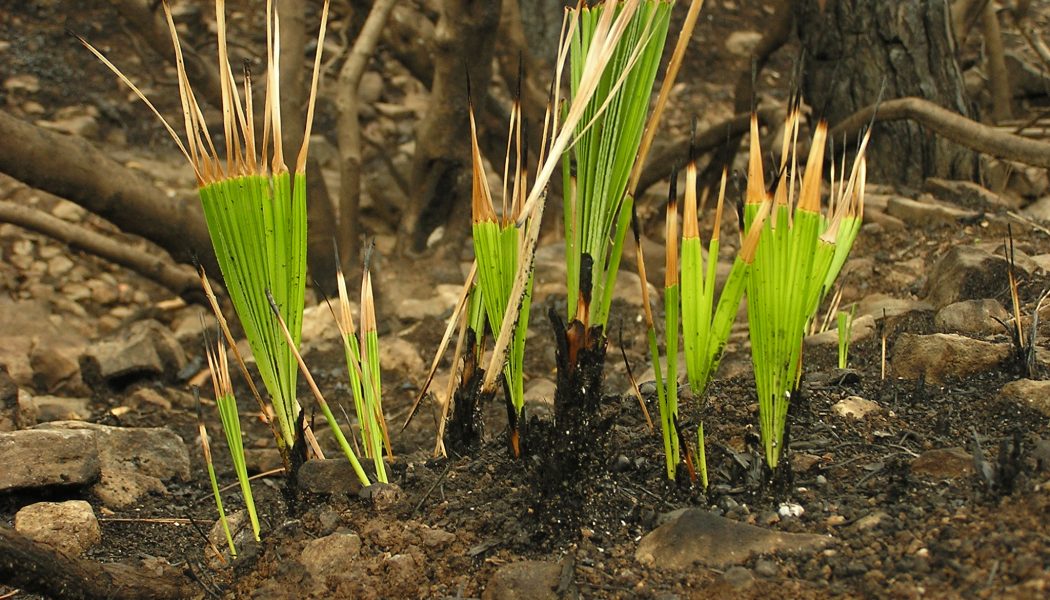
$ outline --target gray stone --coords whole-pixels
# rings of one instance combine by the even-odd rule
[[[972,455],[964,449],[958,447],[927,450],[914,459],[910,468],[913,474],[939,480],[949,480],[971,475],[974,468],[974,463]]]
[[[1033,219],[1046,222],[1050,222],[1050,196],[1046,196],[1033,202],[1020,211],[1022,214]]]
[[[80,352],[80,348],[72,348],[66,345],[48,344],[36,344],[30,355],[30,366],[33,371],[33,380],[36,388],[52,393],[62,390],[71,391],[75,393],[83,393],[87,391],[82,382],[80,368],[77,357]]]
[[[9,375],[5,365],[0,364],[0,431],[12,431],[31,427],[37,423],[38,412],[32,397],[27,391],[19,388],[15,382]]]
[[[452,543],[456,538],[455,534],[439,528],[432,528],[424,525],[417,532],[423,545],[430,548],[442,548]]]
[[[897,338],[893,348],[892,367],[895,375],[907,379],[917,379],[921,376],[930,383],[941,384],[948,379],[958,379],[996,369],[1010,356],[1012,349],[1011,344],[986,342],[954,334],[939,334],[925,335],[903,334]]]
[[[91,347],[79,358],[84,378],[90,382],[97,380],[110,384],[125,384],[137,379],[156,377],[171,379],[187,364],[184,351],[169,329],[154,320],[135,322],[131,327],[106,340]]]
[[[557,592],[560,583],[562,567],[558,563],[543,561],[527,560],[504,565],[499,568],[489,580],[482,595],[482,600],[556,600],[561,597]]]
[[[923,190],[932,194],[938,198],[954,204],[982,210],[1015,210],[1019,207],[1019,203],[1009,196],[997,194],[978,184],[969,181],[949,180],[931,177],[926,179],[923,185]]]
[[[762,33],[755,31],[734,31],[726,38],[725,47],[731,54],[739,56],[749,56],[762,38]]]
[[[242,509],[227,513],[227,523],[236,548],[239,554],[242,547],[255,541],[252,526],[246,510]],[[223,553],[224,558],[229,558],[229,545],[221,519],[216,519],[208,534],[208,541]]]
[[[15,530],[33,540],[50,546],[70,556],[77,556],[101,542],[101,529],[90,504],[80,499],[62,502],[40,502],[26,506],[19,510],[15,516]]]
[[[298,486],[310,492],[331,494],[338,493],[356,494],[363,488],[351,464],[341,456],[327,460],[308,460],[299,469],[297,475]]]
[[[1005,384],[1000,391],[999,397],[1025,405],[1038,411],[1050,418],[1050,380],[1036,380],[1022,379]]]
[[[90,398],[68,398],[56,396],[46,395],[42,396],[34,396],[33,401],[37,410],[37,422],[45,422],[75,420],[85,420],[91,417]]]
[[[866,314],[859,317],[855,317],[852,325],[850,329],[850,338],[849,342],[851,345],[865,340],[871,337],[875,332],[876,318],[872,315]],[[807,348],[837,348],[839,342],[838,337],[839,333],[837,329],[833,329],[804,337],[804,343]]]
[[[133,505],[150,493],[166,493],[165,481],[188,481],[190,477],[190,462],[187,448],[180,436],[165,428],[123,428],[76,421],[60,421],[39,426],[36,430],[54,431],[87,431],[95,436],[101,472],[100,482],[92,487],[92,491],[110,508],[125,508]]]
[[[330,535],[312,540],[305,546],[300,555],[300,561],[315,580],[320,583],[330,576],[350,576],[354,570],[354,564],[361,548],[361,539],[357,534],[348,532],[338,532]]]
[[[380,360],[383,368],[407,374],[416,374],[425,372],[425,365],[415,345],[399,337],[389,336],[380,340]]]
[[[909,299],[894,298],[884,294],[871,294],[863,299],[858,303],[855,318],[858,322],[863,315],[872,315],[876,320],[903,315],[912,312],[933,310],[932,306],[927,302]]]
[[[744,589],[750,587],[754,582],[755,578],[751,571],[745,567],[739,566],[734,566],[725,570],[722,576],[725,581],[732,587],[736,589]]]
[[[902,197],[894,197],[889,199],[886,210],[887,214],[897,218],[912,226],[918,227],[937,226],[957,226],[960,220],[973,219],[979,214],[974,211],[965,210],[939,202],[927,196],[921,201]]]
[[[971,246],[962,245],[951,248],[934,266],[929,274],[926,287],[927,299],[934,307],[940,308],[962,300],[987,298],[996,296],[1008,288],[1008,261],[1004,258]]]
[[[94,434],[88,431],[49,430],[31,429],[0,434],[0,491],[43,487],[56,485],[67,486],[87,485],[99,479],[100,472],[100,462]]]
[[[877,527],[889,518],[889,516],[886,512],[879,510],[880,511],[875,511],[858,519],[853,523],[852,528],[858,531],[866,531]]]
[[[984,335],[1003,332],[1004,328],[996,319],[1004,321],[1009,320],[1009,315],[999,302],[993,299],[981,299],[979,300],[966,300],[947,305],[936,314],[934,321],[935,326],[940,330],[947,333],[958,333],[966,335]]]
[[[817,550],[830,543],[832,537],[812,534],[798,534],[774,531],[730,520],[701,509],[684,509],[675,513],[675,517],[643,537],[635,554],[636,559],[643,564],[673,570],[690,570],[697,563],[714,568],[723,568],[734,565],[741,565],[753,555],[783,553],[797,553]]]
[[[832,410],[841,417],[852,417],[858,419],[862,419],[866,416],[881,410],[881,406],[876,402],[857,396],[850,396],[833,405]]]

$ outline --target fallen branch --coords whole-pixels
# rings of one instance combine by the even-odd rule
[[[137,248],[31,208],[6,201],[0,201],[0,221],[10,223],[45,235],[130,269],[162,285],[181,297],[200,296],[199,280],[193,269],[183,265],[178,265],[163,257],[151,255]]]
[[[29,539],[9,527],[0,525],[0,582],[20,588],[24,591],[42,594],[52,598],[85,600],[102,599],[127,600],[136,599],[178,599],[198,596],[200,592],[183,574],[168,571],[162,575],[154,575],[152,570],[121,564],[103,564],[67,556]]]
[[[668,176],[673,164],[686,162],[689,152],[690,136],[686,135],[675,139],[667,144],[653,148],[639,179],[637,195],[641,195],[652,185]],[[743,113],[714,124],[702,132],[698,132],[694,141],[694,150],[698,156],[723,146],[723,144],[730,143],[749,129],[750,114]],[[757,112],[760,125],[765,126],[772,122],[782,119],[782,108],[761,108]]]
[[[885,122],[903,120],[911,120],[962,146],[997,158],[1014,161],[1042,168],[1050,168],[1050,143],[1035,140],[1003,132],[961,116],[929,101],[913,97],[908,97],[888,101],[863,108],[836,124],[829,134],[829,138],[840,139],[845,135],[852,140],[871,122]]]
[[[143,175],[122,165],[83,139],[50,132],[0,111],[0,171],[30,186],[71,201],[109,221],[123,231],[149,239],[167,251],[177,260],[187,260],[196,254],[215,273],[213,253],[199,201],[186,197],[170,198]]]

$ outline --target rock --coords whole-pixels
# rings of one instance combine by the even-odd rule
[[[555,383],[545,378],[540,378],[529,382],[524,392],[523,397],[528,416],[536,415],[541,417],[553,415],[554,398],[556,389]]]
[[[326,303],[322,303],[304,308],[301,337],[304,351],[315,351],[333,348],[340,343],[340,336],[338,328],[331,311]],[[354,305],[352,314],[356,314],[356,305]],[[339,306],[333,302],[333,307]]]
[[[889,519],[889,515],[884,511],[878,510],[858,519],[853,523],[852,528],[858,531],[866,531],[877,527],[884,521]]]
[[[97,481],[100,475],[100,461],[94,434],[88,431],[50,430],[31,429],[0,434],[0,465],[3,465],[4,476],[0,478],[0,491],[37,488],[49,486],[83,486]]]
[[[962,300],[996,297],[1008,287],[1008,260],[971,246],[960,245],[952,248],[934,266],[930,272],[926,288],[927,300],[937,309]]]
[[[256,474],[272,470],[283,466],[283,460],[279,451],[275,448],[246,448],[244,451],[246,468],[249,474]]]
[[[881,406],[876,402],[857,396],[850,396],[833,405],[832,410],[841,417],[852,417],[857,419],[861,419],[870,414],[875,413],[881,410]]]
[[[812,469],[816,466],[821,463],[823,459],[819,456],[803,452],[791,452],[790,455],[792,470],[795,474],[805,473]]]
[[[172,409],[172,403],[158,390],[149,386],[136,388],[128,398],[128,405],[134,408],[139,409],[151,406],[166,410]]]
[[[86,210],[78,205],[68,201],[60,200],[51,210],[51,214],[56,217],[63,220],[76,223],[83,221],[84,217],[88,214]]]
[[[28,74],[18,74],[4,79],[3,89],[9,93],[20,93],[33,94],[39,91],[40,87],[39,79],[36,75]]]
[[[832,537],[810,534],[798,534],[774,531],[730,520],[701,509],[685,509],[675,512],[673,518],[642,538],[635,555],[636,559],[644,565],[650,565],[673,570],[691,570],[696,562],[712,568],[721,568],[742,564],[754,555],[764,554],[805,552],[819,549],[830,543]]]
[[[422,526],[417,532],[423,545],[429,548],[438,549],[445,547],[452,543],[456,538],[455,534],[439,528],[434,528]]]
[[[755,562],[755,574],[765,578],[772,578],[778,576],[779,572],[779,568],[775,562],[767,559],[760,559]]]
[[[123,428],[76,421],[62,421],[41,425],[35,430],[84,431],[92,433],[96,441],[101,474],[99,482],[92,487],[92,492],[102,500],[107,507],[119,509],[134,505],[149,493],[163,493],[167,491],[164,482],[173,480],[188,481],[190,477],[190,463],[187,447],[178,435],[166,428]]]
[[[235,547],[240,554],[243,546],[255,541],[250,519],[246,510],[241,509],[236,511],[227,513],[227,525],[233,538]],[[229,544],[220,518],[216,520],[208,533],[208,541],[222,552],[225,558],[229,558]]]
[[[126,330],[89,348],[80,358],[81,370],[86,381],[90,382],[98,380],[115,387],[122,387],[138,379],[156,377],[172,380],[186,364],[185,352],[168,328],[153,319],[134,323]]]
[[[959,447],[935,449],[925,451],[912,461],[911,473],[939,480],[949,480],[971,475],[973,471],[974,460],[972,455],[964,449]]]
[[[0,432],[29,428],[37,423],[38,411],[32,397],[27,391],[20,389],[8,373],[6,366],[0,364]]]
[[[86,420],[91,417],[90,398],[70,398],[45,395],[43,396],[35,396],[33,400],[37,410],[37,422],[41,423],[46,422],[75,420],[79,421]]]
[[[425,366],[423,361],[414,345],[400,337],[389,336],[379,340],[380,354],[380,361],[383,369],[408,374],[425,373]]]
[[[735,31],[728,36],[725,42],[726,49],[732,54],[738,56],[749,56],[752,51],[762,38],[762,33],[755,31]]]
[[[982,299],[980,300],[966,300],[950,304],[941,309],[935,316],[934,325],[940,330],[947,333],[958,333],[966,335],[984,335],[1003,332],[1004,328],[996,319],[1004,321],[1010,319],[1009,315],[999,302],[993,299]]]
[[[901,334],[893,345],[892,367],[895,375],[907,379],[916,379],[922,376],[926,381],[937,384],[943,384],[949,378],[958,379],[996,369],[1011,355],[1012,349],[1011,345],[1006,343],[992,343],[973,339],[955,334],[939,334],[925,335]]]
[[[1007,75],[1012,87],[1015,97],[1022,97],[1029,96],[1040,97],[1045,96],[1047,90],[1050,85],[1050,78],[1037,66],[1028,62],[1017,52],[1008,50],[1004,54]]]
[[[101,541],[101,528],[90,504],[80,499],[62,502],[41,502],[29,505],[19,510],[15,516],[15,530],[33,540],[50,546],[72,557],[78,556]]]
[[[330,535],[312,540],[305,546],[300,555],[300,561],[316,582],[321,583],[329,576],[352,576],[355,570],[355,563],[362,545],[361,539],[357,534],[349,532],[337,532]]]
[[[954,206],[939,202],[927,196],[922,201],[899,197],[891,197],[887,203],[886,213],[903,221],[907,224],[914,227],[943,226],[957,226],[960,221],[975,219],[979,213],[958,208]]]
[[[923,185],[923,191],[928,192],[940,199],[958,205],[977,210],[1015,210],[1020,208],[1020,204],[1007,196],[997,194],[978,184],[969,181],[951,180],[931,177],[926,179]]]
[[[445,284],[436,285],[436,295],[425,298],[405,297],[397,304],[396,313],[398,318],[404,321],[417,321],[428,317],[440,319],[451,313],[459,299],[461,292],[461,286]]]
[[[1022,379],[1005,384],[1002,388],[999,395],[1000,398],[1020,403],[1036,410],[1050,418],[1050,380],[1037,380]]]
[[[878,320],[888,317],[893,317],[902,315],[912,312],[933,310],[932,306],[927,302],[915,300],[894,298],[884,294],[871,294],[860,301],[857,306],[855,317],[855,321],[859,321],[864,315],[870,315]]]
[[[745,567],[739,566],[732,566],[723,573],[722,577],[729,585],[735,589],[740,590],[750,587],[754,582],[755,578],[751,571]]]
[[[851,345],[865,340],[872,336],[875,332],[876,318],[868,313],[859,317],[855,317],[852,325],[850,329],[850,338],[849,342]],[[804,343],[807,348],[837,348],[839,342],[837,329],[833,329],[804,337]]]
[[[58,278],[69,272],[74,266],[73,261],[64,255],[58,255],[47,261],[47,272],[51,277]]]
[[[370,486],[364,487],[358,492],[358,496],[363,499],[371,502],[374,509],[379,512],[383,512],[395,507],[402,497],[403,493],[402,489],[396,484],[391,483],[373,482]]]
[[[556,600],[562,596],[558,593],[561,577],[562,566],[555,562],[529,560],[502,565],[490,578],[482,595],[482,600]]]
[[[171,329],[176,340],[185,345],[194,346],[200,344],[206,331],[210,337],[217,329],[217,321],[212,314],[202,314],[198,307],[190,307],[179,312],[172,322]]]
[[[98,109],[90,105],[85,106],[77,106],[65,107],[56,111],[52,120],[39,120],[35,122],[37,126],[57,132],[91,139],[97,137],[99,132],[98,118],[99,114]]]
[[[328,460],[308,460],[300,468],[297,475],[297,482],[300,487],[310,492],[332,494],[340,493],[349,494],[356,494],[362,489],[362,485],[353,469],[352,465],[343,457],[335,457]]]
[[[1050,222],[1050,196],[1046,196],[1033,202],[1021,210],[1022,214],[1030,218],[1046,222]]]
[[[384,84],[383,78],[381,74],[375,71],[366,71],[362,76],[358,88],[358,100],[361,105],[370,105],[380,100],[382,95]]]

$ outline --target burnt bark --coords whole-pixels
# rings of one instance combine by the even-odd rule
[[[859,109],[875,103],[881,94],[884,100],[914,95],[967,117],[971,116],[955,54],[948,3],[923,0],[837,0],[827,3],[822,12],[818,0],[801,0],[796,7],[796,16],[806,61],[802,84],[805,98],[833,126]],[[918,185],[928,176],[958,179],[974,179],[977,161],[973,152],[953,142],[933,136],[915,122],[878,123],[867,152],[869,178],[881,182]]]
[[[475,331],[468,329],[466,339],[467,351],[463,357],[460,383],[454,393],[451,414],[445,429],[444,444],[447,449],[459,454],[471,454],[480,447],[484,434],[484,422],[481,403],[486,399],[481,389],[485,371],[478,366],[479,358],[476,351]]]
[[[493,48],[501,11],[501,1],[483,0],[444,0],[432,43],[434,74],[428,113],[419,125],[411,184],[412,194],[415,204],[411,205],[404,221],[403,232],[410,251],[423,251],[429,234],[439,226],[450,223],[446,239],[451,242],[464,239],[469,229],[469,201],[471,190],[471,168],[468,111],[468,78],[478,98],[484,98],[492,75]]]

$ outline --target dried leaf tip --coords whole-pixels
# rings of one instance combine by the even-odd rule
[[[666,253],[665,276],[665,287],[669,288],[678,284],[678,226],[677,203],[677,169],[672,172],[668,203],[666,213],[666,226],[665,237]]]
[[[764,201],[766,197],[764,176],[761,152],[758,118],[757,113],[752,113],[750,126],[749,147],[748,178],[746,192],[746,204],[758,204]]]
[[[697,200],[697,167],[695,162],[690,162],[686,171],[686,188],[684,197],[682,235],[683,239],[694,239],[699,238],[699,230]]]
[[[496,216],[479,146],[473,107],[472,103],[469,109],[469,116],[471,135],[472,167],[472,217],[474,223],[489,222],[496,222]]]

